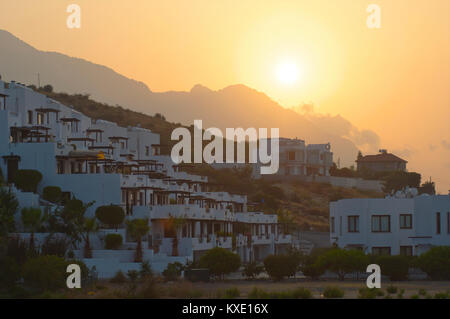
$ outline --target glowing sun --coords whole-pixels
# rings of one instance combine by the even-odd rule
[[[286,85],[291,85],[297,82],[299,75],[299,71],[296,64],[291,62],[285,62],[280,64],[279,64],[276,71],[277,73],[277,77],[279,82]]]

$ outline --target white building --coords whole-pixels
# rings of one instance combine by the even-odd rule
[[[450,245],[450,195],[431,196],[427,195],[419,196],[402,196],[380,199],[345,199],[330,203],[330,242],[341,248],[358,248],[367,253],[396,255],[400,254],[409,255],[419,255],[433,246]]]
[[[156,271],[163,271],[169,262],[184,262],[197,259],[206,251],[217,246],[236,251],[244,262],[263,259],[267,255],[283,251],[291,245],[291,236],[283,234],[277,223],[277,216],[248,211],[246,196],[219,192],[209,192],[207,177],[190,175],[180,170],[180,165],[175,165],[169,156],[160,155],[160,136],[148,130],[138,127],[121,127],[114,123],[102,120],[93,120],[70,107],[64,105],[15,82],[7,83],[0,80],[0,167],[8,183],[13,184],[17,169],[32,169],[40,171],[44,177],[38,187],[38,194],[26,194],[15,190],[21,207],[45,205],[39,197],[45,186],[58,186],[66,193],[86,203],[96,201],[86,214],[94,217],[96,208],[103,205],[120,205],[126,213],[127,219],[149,218],[150,233],[144,239],[144,258],[149,260]],[[125,240],[121,250],[105,250],[103,241],[105,234],[117,231],[109,229],[102,229],[91,241],[93,248],[93,258],[84,260],[88,266],[96,266],[101,277],[112,277],[117,270],[138,269],[140,265],[133,262],[132,248],[137,244],[127,240],[126,230],[124,226],[117,230]],[[174,218],[184,222],[175,228],[169,225]],[[44,238],[45,234],[36,234],[37,240]],[[77,257],[82,257],[81,250],[76,250]]]

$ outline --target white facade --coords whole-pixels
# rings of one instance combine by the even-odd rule
[[[419,255],[433,246],[450,245],[450,195],[422,195],[409,198],[359,199],[345,199],[330,203],[330,242],[342,248],[359,248],[367,253],[396,255],[400,254],[411,255]]]
[[[38,169],[44,176],[38,188],[38,196],[46,186],[58,186],[64,191],[86,203],[96,201],[86,214],[94,216],[96,207],[113,204],[122,206],[128,218],[149,218],[150,233],[144,240],[144,254],[156,270],[163,270],[168,262],[195,260],[207,250],[217,246],[236,251],[244,262],[257,259],[285,250],[291,243],[291,237],[279,232],[276,215],[269,215],[259,212],[248,212],[246,196],[219,192],[209,192],[207,177],[196,176],[180,171],[179,166],[174,164],[169,156],[160,155],[160,136],[148,130],[138,127],[123,128],[114,123],[103,120],[93,120],[77,111],[17,83],[0,82],[0,167],[10,185],[17,169]],[[92,240],[94,258],[84,261],[90,266],[94,265],[103,277],[112,276],[121,266],[124,271],[140,266],[133,264],[132,256],[128,249],[134,247],[135,243],[127,241],[125,226],[117,231],[124,234],[124,245],[120,251],[105,251],[103,241],[105,229]],[[184,223],[173,232],[169,230],[167,224],[174,218],[182,219]],[[21,204],[30,203],[29,197],[17,192],[19,199],[29,198]]]

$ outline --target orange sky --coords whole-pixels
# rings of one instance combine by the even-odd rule
[[[409,169],[420,171],[425,179],[430,176],[438,182],[440,191],[446,193],[450,186],[450,43],[450,0],[349,0],[281,1],[193,0],[189,1],[113,0],[16,0],[0,2],[0,27],[41,50],[55,51],[106,65],[127,76],[145,82],[153,91],[188,90],[198,82],[216,90],[231,84],[242,83],[266,93],[285,107],[296,106],[305,102],[313,102],[317,112],[343,115],[359,128],[372,129],[380,135],[382,147],[395,151],[409,161]],[[299,70],[298,81],[291,85],[282,84],[276,77],[277,66],[284,61],[294,62]],[[371,30],[366,27],[366,8],[371,2],[380,5],[382,12],[382,29]],[[78,30],[66,28],[66,6],[72,3],[80,4],[82,11],[82,27]]]

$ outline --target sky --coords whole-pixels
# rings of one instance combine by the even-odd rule
[[[450,6],[450,0],[342,0],[288,1],[220,0],[163,1],[141,0],[16,0],[0,2],[0,27],[40,50],[55,51],[105,65],[128,77],[144,82],[153,91],[188,91],[197,83],[216,90],[234,84],[241,83],[265,93],[283,106],[289,108],[309,104],[319,116],[341,116],[360,129],[372,130],[379,135],[380,146],[408,160],[408,169],[421,172],[424,179],[432,178],[438,185],[440,192],[445,193],[450,189]],[[67,6],[74,3],[81,7],[81,29],[70,29],[66,27]],[[368,17],[367,6],[374,3],[381,8],[381,29],[368,29],[366,22]]]

